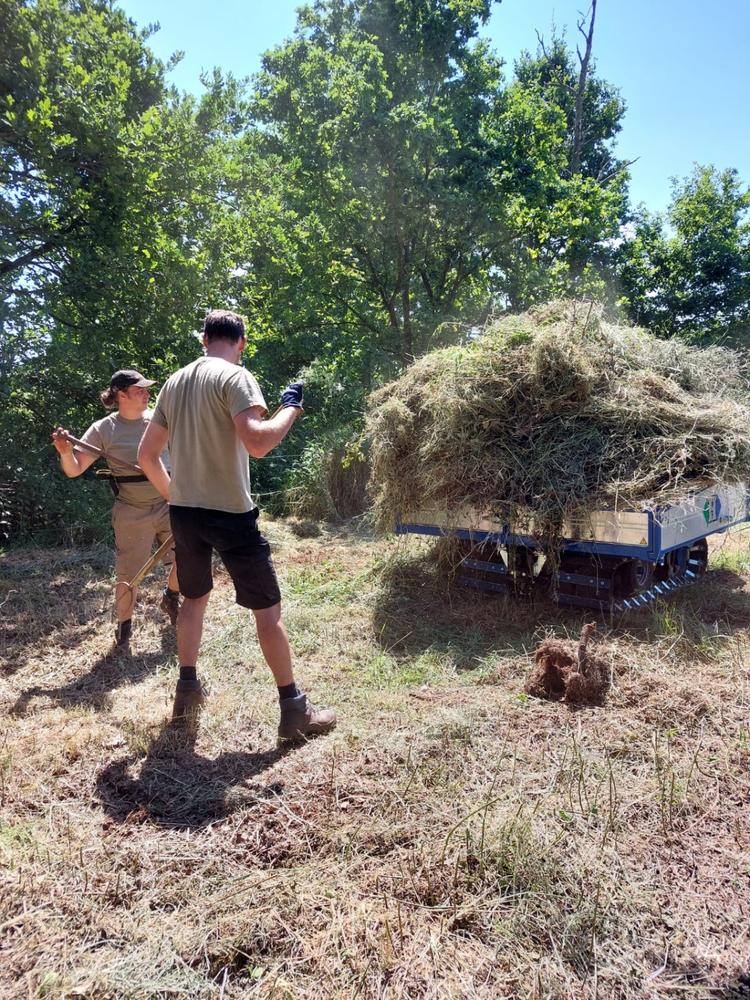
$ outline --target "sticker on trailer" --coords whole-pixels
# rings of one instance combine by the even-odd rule
[[[688,544],[713,532],[723,530],[746,519],[746,492],[743,486],[728,486],[723,488],[703,491],[684,501],[657,512],[656,519],[661,529],[660,547],[662,551]]]
[[[703,513],[706,523],[711,524],[720,521],[722,508],[721,499],[719,495],[715,495],[704,502]]]

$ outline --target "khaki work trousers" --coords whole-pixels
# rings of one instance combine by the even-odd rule
[[[155,544],[160,545],[165,541],[171,532],[168,504],[163,500],[146,507],[138,507],[116,500],[112,509],[112,522],[115,534],[116,552],[116,582],[130,582],[150,557]],[[174,551],[171,547],[161,559],[164,564],[170,567],[174,559]]]

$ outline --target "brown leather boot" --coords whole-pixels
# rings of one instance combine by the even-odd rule
[[[165,589],[162,594],[160,605],[161,610],[165,612],[169,618],[172,626],[176,627],[180,607],[179,594],[171,594]]]
[[[128,653],[130,650],[130,643],[132,632],[132,622],[131,619],[118,623],[115,632],[115,647],[118,652],[124,652]]]
[[[196,723],[202,707],[205,703],[206,697],[199,680],[191,680],[179,679],[177,683],[171,722],[176,726],[192,725]]]
[[[278,737],[279,741],[307,739],[328,733],[335,728],[337,721],[336,713],[330,709],[316,709],[309,701],[304,693],[296,697],[285,699],[280,702],[281,717],[278,729]]]

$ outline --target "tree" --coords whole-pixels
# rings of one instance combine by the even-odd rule
[[[366,382],[373,372],[387,373],[481,321],[498,301],[517,309],[550,294],[585,292],[601,286],[595,260],[605,257],[605,241],[618,233],[627,174],[610,150],[624,108],[616,92],[595,77],[590,52],[582,79],[563,43],[519,61],[512,84],[503,83],[500,62],[476,36],[490,14],[491,0],[320,0],[301,11],[294,39],[266,55],[256,88],[254,153],[262,160],[275,159],[283,186],[280,200],[289,235],[274,256],[279,281],[267,284],[289,287],[288,268],[304,307],[292,327],[291,343],[300,347],[298,355],[337,343],[349,365],[356,358]],[[302,235],[303,247],[286,255]],[[328,334],[315,330],[316,316]]]
[[[10,332],[22,338],[20,318],[28,328],[28,316],[36,314],[44,324],[49,322],[45,299],[47,290],[59,284],[76,252],[109,250],[126,204],[128,147],[134,123],[164,97],[163,67],[155,61],[123,14],[104,2],[65,3],[61,0],[40,0],[34,4],[20,0],[0,0],[0,29],[4,40],[0,71],[0,280],[10,319],[19,318],[18,328]]]
[[[596,76],[596,65],[591,55],[595,5],[587,28],[582,20],[578,26],[585,39],[585,50],[576,57],[562,38],[554,36],[549,44],[540,37],[537,53],[523,53],[515,65],[515,78],[509,89],[508,125],[516,137],[517,148],[524,147],[537,179],[534,195],[518,206],[518,240],[500,263],[505,279],[504,293],[512,309],[521,309],[554,296],[602,295],[611,279],[612,259],[611,247],[624,217],[627,196],[628,164],[614,156],[613,146],[626,109],[617,89]]]
[[[426,347],[435,328],[445,317],[475,316],[487,303],[486,267],[496,245],[506,238],[497,181],[492,175],[493,150],[483,128],[498,96],[500,65],[475,37],[490,13],[491,0],[334,0],[301,10],[294,40],[266,55],[258,83],[254,110],[267,155],[277,156],[287,170],[286,203],[310,232],[319,261],[310,271],[326,276],[316,298],[326,298],[330,316],[346,327],[356,326],[378,343],[379,350],[402,365]]]
[[[701,342],[727,341],[749,345],[750,341],[750,189],[743,188],[736,171],[731,169],[720,171],[712,166],[696,166],[693,174],[680,183],[674,180],[672,198],[665,218],[642,209],[633,215],[634,235],[620,249],[618,267],[624,306],[632,320],[666,336],[677,335]]]
[[[232,131],[227,106],[237,100],[234,83],[214,76],[202,101],[180,97],[164,85],[165,67],[154,58],[142,33],[108,0],[0,0],[3,34],[8,40],[0,65],[0,282],[3,294],[3,370],[60,346],[63,357],[70,347],[89,352],[93,367],[83,369],[96,379],[123,360],[142,361],[165,352],[173,362],[180,337],[198,324],[207,289],[224,278],[225,258],[207,252],[227,210],[220,181],[225,165],[225,136]]]
[[[44,478],[49,459],[41,445],[48,440],[50,420],[79,427],[100,414],[96,394],[117,367],[143,367],[160,379],[197,353],[190,333],[200,325],[206,305],[223,303],[234,253],[231,236],[237,228],[236,211],[225,181],[228,144],[243,127],[240,91],[232,80],[209,78],[203,99],[183,98],[164,84],[165,67],[154,58],[142,33],[108,0],[0,0],[0,25],[5,43],[0,60],[0,288],[3,294],[0,337],[0,465],[12,471],[16,494],[27,494],[35,504],[55,483]]]

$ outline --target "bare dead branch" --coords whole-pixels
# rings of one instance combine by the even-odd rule
[[[583,56],[577,47],[580,64],[580,69],[576,99],[573,142],[570,160],[570,174],[576,174],[580,169],[584,130],[584,102],[587,77],[593,42],[597,0],[592,0],[590,10],[590,17],[588,27],[585,26],[586,19],[584,15],[578,23],[578,29],[585,39],[585,50]]]

